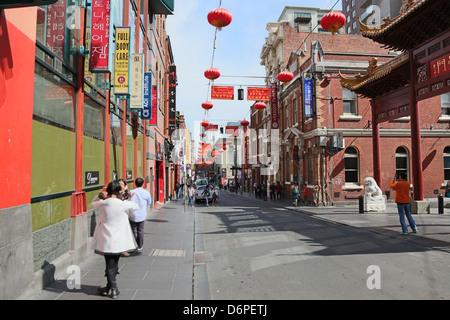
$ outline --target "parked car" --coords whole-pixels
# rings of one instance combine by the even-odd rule
[[[195,201],[198,202],[203,201],[201,202],[206,201],[206,197],[203,193],[206,187],[206,185],[200,185],[202,186],[198,186],[196,190]],[[210,203],[212,200],[212,195],[210,192],[210,195],[208,197],[208,202]]]
[[[197,187],[200,186],[206,186],[208,184],[208,180],[206,179],[197,179],[195,182],[195,183]]]

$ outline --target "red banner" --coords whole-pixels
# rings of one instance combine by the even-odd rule
[[[109,56],[110,22],[111,0],[93,0],[92,3],[91,37],[90,60],[90,64],[89,69],[94,72],[105,72],[109,70]]]
[[[149,121],[148,124],[154,126],[152,125],[157,125],[158,115],[158,104],[157,106],[158,100],[158,89],[157,85],[152,85],[151,90],[151,119],[147,120]]]
[[[212,86],[211,89],[211,99],[219,99],[230,100],[234,100],[234,87],[232,86]]]
[[[260,101],[270,101],[270,88],[266,87],[248,87],[247,90],[247,100]]]
[[[445,73],[450,72],[450,55],[446,54],[445,56],[441,57],[430,62],[430,77],[433,78]]]
[[[60,58],[63,59],[64,57],[65,34],[66,6],[66,0],[61,0],[54,4],[48,6],[47,20],[46,39],[46,47]]]
[[[270,96],[271,116],[271,129],[279,129],[278,108],[278,99],[277,84],[276,79],[272,79],[271,81],[272,81],[270,89]]]

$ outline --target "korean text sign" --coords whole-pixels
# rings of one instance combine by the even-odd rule
[[[111,7],[111,0],[93,0],[92,3],[91,32],[90,65],[89,69],[93,72],[109,72],[109,51],[110,29]]]

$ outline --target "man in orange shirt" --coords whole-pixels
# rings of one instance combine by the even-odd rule
[[[402,228],[402,232],[400,234],[404,235],[408,234],[408,230],[407,225],[405,219],[405,214],[408,220],[408,221],[413,233],[416,233],[418,230],[414,220],[411,215],[410,204],[410,183],[405,179],[407,178],[405,173],[401,173],[399,181],[396,182],[394,178],[391,182],[389,186],[396,191],[395,196],[395,202],[397,203],[397,207],[399,215],[400,223]]]

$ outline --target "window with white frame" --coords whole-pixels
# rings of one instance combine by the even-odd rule
[[[357,97],[356,93],[352,91],[345,88],[343,88],[343,95],[342,93],[343,101],[343,113],[349,115],[357,115]]]

